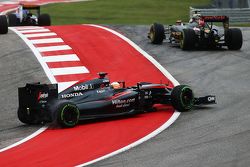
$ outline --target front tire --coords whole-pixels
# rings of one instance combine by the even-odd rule
[[[151,25],[149,34],[148,35],[148,36],[151,41],[151,43],[156,44],[160,44],[162,43],[164,38],[165,38],[165,33],[164,26],[162,24],[154,23],[155,24]]]
[[[0,15],[0,34],[7,34],[8,32],[8,24],[7,17],[4,15]]]
[[[175,87],[174,87],[171,93],[171,101],[174,108],[181,112],[183,112],[191,110],[194,104],[194,97],[192,89],[189,86],[185,85],[179,85]]]
[[[192,29],[183,29],[182,35],[182,39],[180,41],[180,48],[183,50],[189,50],[194,49],[196,41],[196,35],[194,30]]]
[[[229,29],[225,31],[225,42],[229,50],[237,50],[241,49],[243,43],[243,39],[241,30],[237,28],[231,28],[233,29]]]
[[[41,14],[38,18],[38,25],[41,26],[50,26],[51,24],[51,19],[49,14]]]
[[[70,102],[66,101],[65,102],[59,103],[57,107],[56,113],[57,117],[56,119],[58,124],[63,127],[67,127],[68,128],[76,126],[79,120],[80,113],[79,110],[76,105]]]

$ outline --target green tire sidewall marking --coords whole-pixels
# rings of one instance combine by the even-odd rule
[[[192,99],[191,103],[187,106],[188,105],[185,105],[182,99],[183,98],[179,98],[181,99],[181,105],[186,109],[191,109],[193,105],[194,100]],[[182,88],[180,97],[182,97],[182,95],[185,90],[186,89],[190,89],[191,91],[191,88],[187,86],[186,86]],[[193,96],[193,91],[192,94]]]
[[[68,104],[64,106],[61,111],[61,119],[64,123],[64,124],[68,126],[72,126],[76,124],[74,123],[75,124],[71,124],[67,122],[66,123],[63,117],[65,109],[68,107],[72,107],[76,108],[77,112],[77,121],[79,118],[79,109],[74,106],[75,105]]]

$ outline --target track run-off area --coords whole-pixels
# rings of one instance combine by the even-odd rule
[[[50,81],[59,84],[59,91],[63,90],[81,79],[95,78],[98,72],[104,71],[109,73],[111,81],[125,80],[127,86],[136,85],[137,82],[144,81],[156,83],[164,82],[172,86],[179,84],[167,71],[150,56],[131,41],[117,32],[105,27],[93,25],[72,25],[70,26],[30,27],[19,27],[11,28],[11,30],[17,33],[28,45],[38,59]],[[42,166],[72,166],[92,163],[98,160],[111,156],[135,146],[149,139],[159,133],[173,123],[179,115],[171,106],[163,107],[158,105],[159,111],[140,115],[130,118],[97,122],[80,125],[75,128],[68,129],[52,128],[44,128],[38,132],[40,134],[31,139],[12,148],[1,150],[0,159],[0,166],[15,166],[19,165],[24,166],[33,166],[38,164]],[[35,156],[31,161],[29,155]]]
[[[23,27],[9,28],[18,35],[19,35],[32,51],[41,65],[46,75],[51,83],[58,83],[59,87],[59,91],[61,91],[82,79],[86,80],[95,77],[97,72],[104,71],[109,73],[113,81],[121,80],[125,80],[127,85],[134,85],[138,82],[143,81],[160,83],[158,82],[164,82],[173,86],[179,83],[159,64],[150,56],[131,41],[117,32],[107,28],[95,25],[78,25],[78,26],[35,27]],[[62,166],[62,164],[66,166],[86,165],[126,150],[139,144],[149,139],[159,133],[173,123],[179,115],[171,106],[163,108],[159,106],[159,112],[150,114],[147,114],[148,119],[144,116],[131,119],[111,121],[116,125],[111,124],[107,121],[102,121],[101,125],[96,123],[85,125],[83,129],[79,127],[72,129],[60,129],[44,127],[18,142],[11,145],[0,150],[1,166],[32,166],[36,165],[49,166]],[[19,2],[0,2],[0,12],[4,14],[17,8]],[[58,2],[69,2],[67,1],[49,1],[43,0],[28,2],[37,5],[41,5]],[[28,155],[36,155],[33,161],[27,160]],[[55,151],[45,157],[43,152],[47,152],[51,149]],[[90,126],[91,130],[87,130],[86,126]],[[77,151],[78,155],[72,157]],[[44,148],[44,143],[49,144]],[[75,143],[75,150],[72,143]],[[148,126],[144,126],[147,122]],[[1,131],[5,132],[5,128]],[[64,147],[69,145],[69,148]],[[97,125],[101,127],[94,127]],[[79,137],[72,137],[75,135]],[[14,159],[9,157],[15,157]]]

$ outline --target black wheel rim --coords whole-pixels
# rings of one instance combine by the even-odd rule
[[[194,103],[194,98],[192,90],[188,87],[184,87],[182,90],[181,97],[181,103],[183,107],[187,110],[192,108]]]

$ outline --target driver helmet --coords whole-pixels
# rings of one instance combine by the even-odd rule
[[[120,84],[117,82],[112,82],[111,85],[114,89],[118,89],[121,88]]]
[[[198,21],[200,18],[201,14],[193,14],[192,18],[190,19],[189,23],[195,22],[199,22]]]
[[[25,9],[22,11],[24,16],[27,16],[29,14],[29,10]]]

